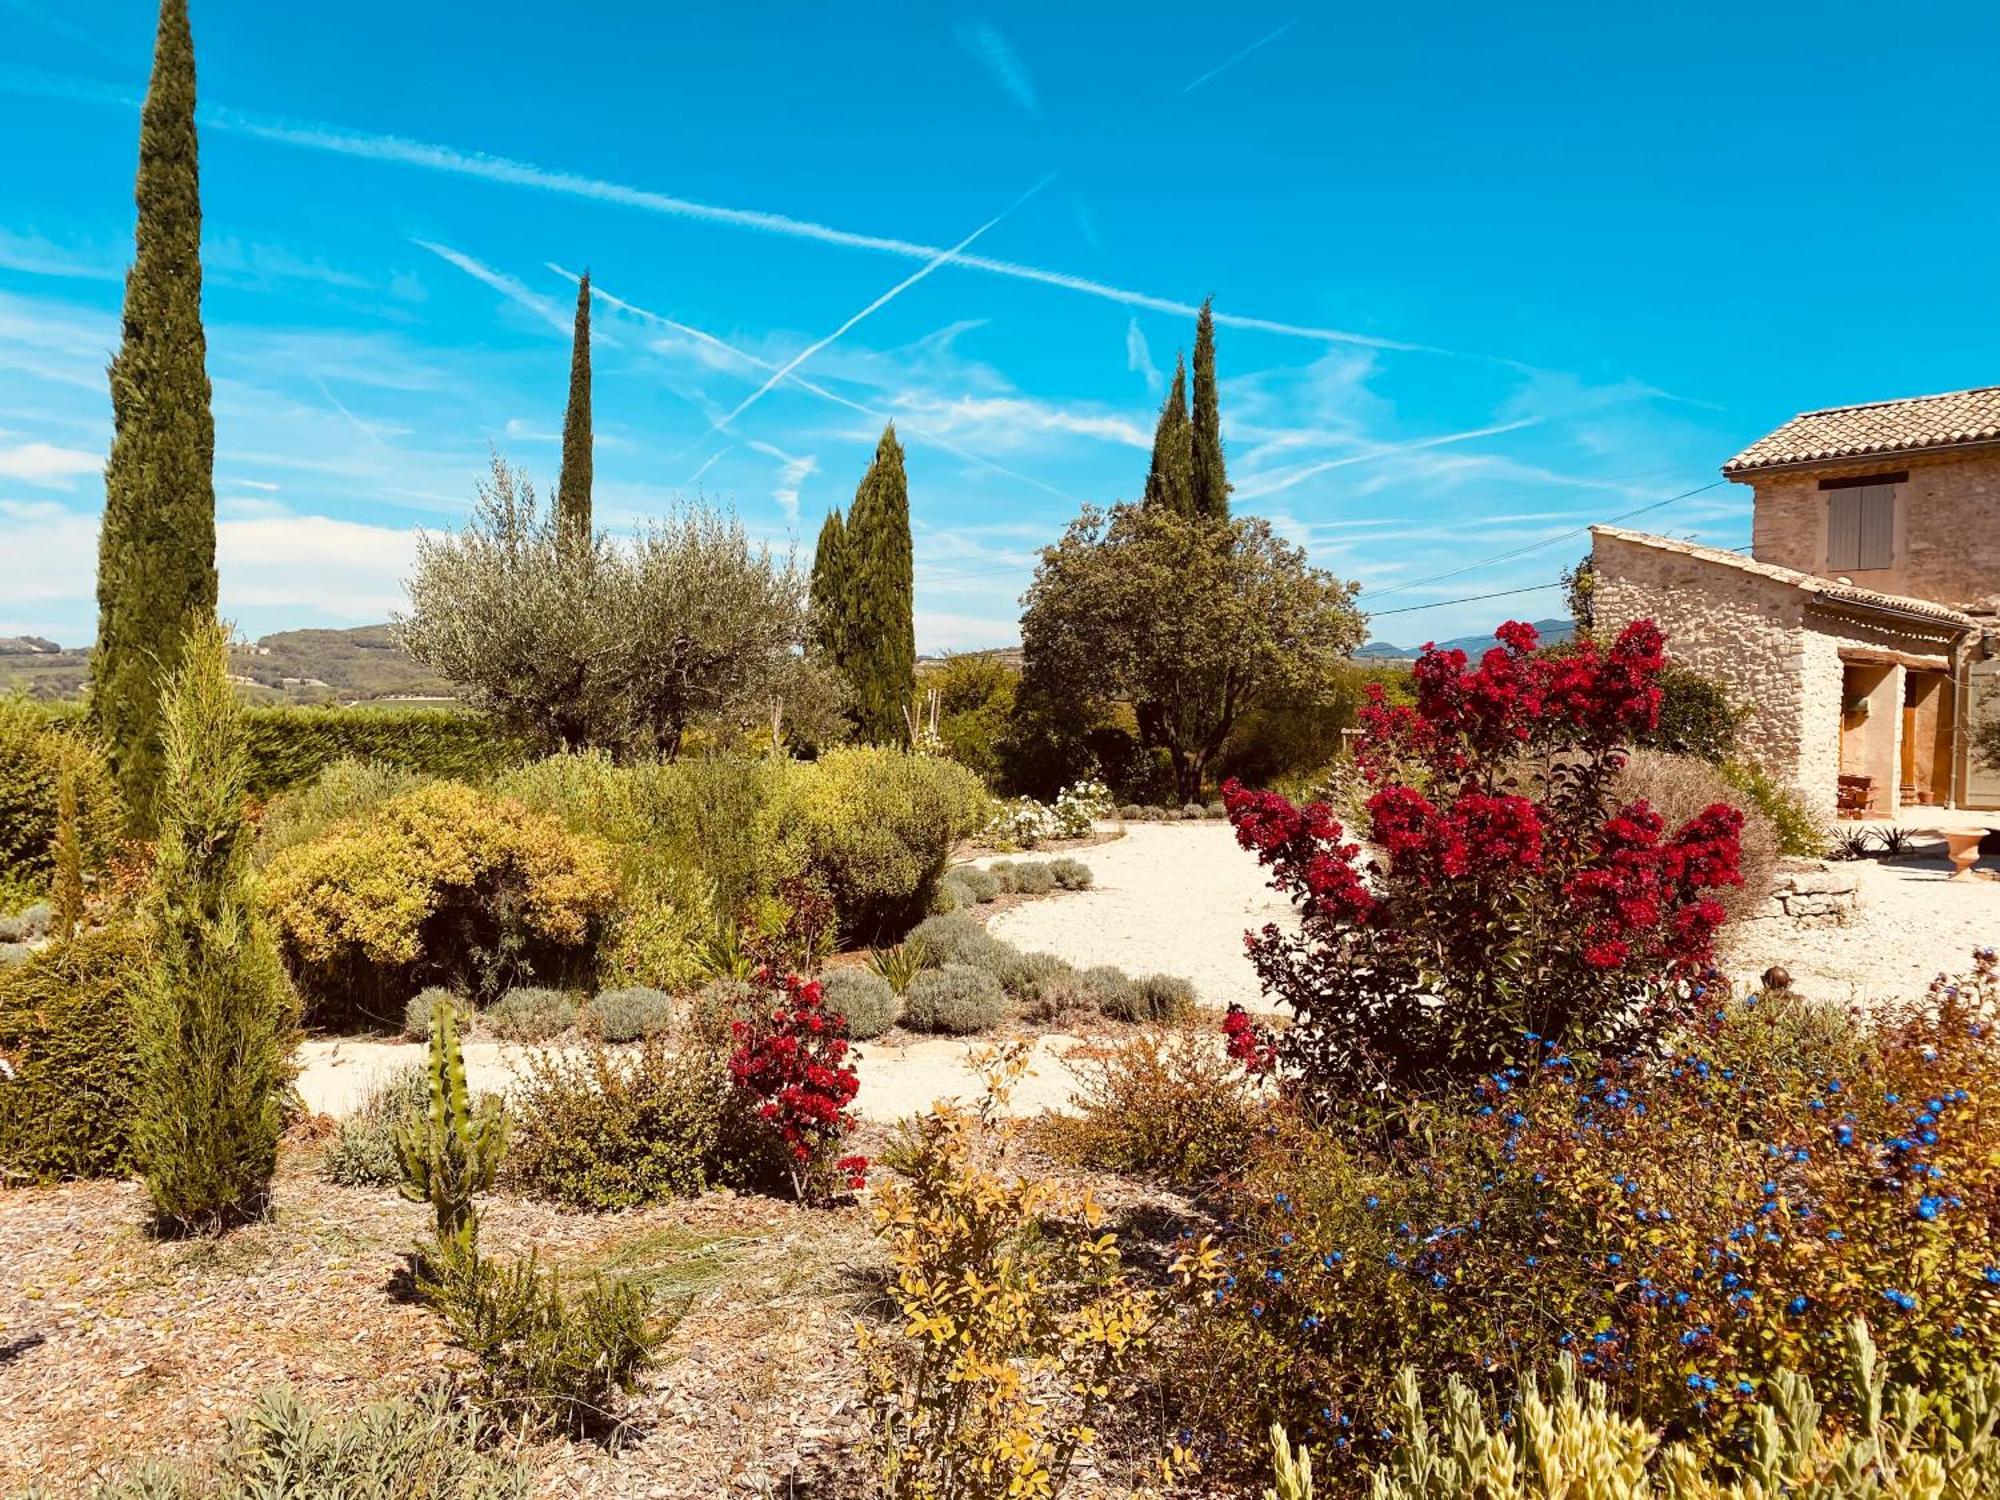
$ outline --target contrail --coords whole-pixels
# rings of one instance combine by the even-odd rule
[[[776,213],[714,205],[520,161],[387,135],[358,133],[330,125],[272,119],[216,106],[203,106],[197,113],[204,128],[311,150],[441,172],[641,209],[649,212],[924,261],[942,254],[942,248],[899,238],[849,231]],[[1033,265],[974,254],[962,254],[952,262],[957,266],[1062,289],[1124,305],[1190,318],[1200,311],[1195,305]],[[1321,342],[1395,351],[1452,355],[1455,351],[1344,330],[1234,314],[1218,309],[1212,313],[1216,324]],[[137,98],[102,83],[0,66],[0,91],[136,109]]]
[[[952,260],[979,238],[1040,191],[1051,180],[1052,174],[1037,183],[1000,213],[975,229],[956,245],[934,256],[916,271],[878,297],[827,335],[803,350],[769,376],[767,380],[724,417],[713,423],[710,432],[726,427],[791,373],[904,291]]]
[[[878,422],[898,421],[899,429],[965,461],[1046,492],[1069,503],[1076,503],[1076,497],[1043,480],[1015,471],[899,417],[895,417],[826,388],[794,371],[785,378],[795,387]],[[681,334],[748,365],[768,371],[778,369],[776,364],[731,344],[703,330],[672,319],[620,298],[593,282],[593,298],[640,319]],[[574,284],[578,275],[551,261],[547,268]]]
[[[1181,92],[1186,95],[1284,34],[1298,23],[1295,18],[1231,56],[1184,87]]]

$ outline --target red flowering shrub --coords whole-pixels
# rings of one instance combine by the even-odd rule
[[[1309,1097],[1324,1103],[1372,1086],[1423,1087],[1533,1057],[1539,1040],[1570,1047],[1630,1048],[1684,1018],[1725,912],[1711,892],[1738,882],[1740,812],[1718,803],[1672,831],[1644,801],[1618,806],[1614,787],[1626,744],[1651,726],[1659,710],[1662,637],[1650,621],[1631,624],[1607,651],[1588,641],[1540,653],[1532,626],[1510,622],[1475,668],[1462,651],[1427,649],[1413,670],[1415,705],[1390,707],[1373,688],[1356,759],[1368,796],[1370,858],[1320,802],[1300,808],[1278,794],[1225,785],[1225,801],[1238,836],[1300,907],[1301,933],[1292,937],[1271,926],[1247,940],[1266,990],[1288,1003],[1296,1023],[1278,1039],[1279,1058]]]
[[[778,1135],[795,1195],[802,1199],[822,1194],[836,1174],[850,1186],[859,1186],[868,1164],[864,1156],[831,1157],[856,1121],[848,1108],[858,1090],[858,1075],[847,1059],[849,1048],[846,1017],[826,1011],[820,984],[789,973],[781,979],[765,968],[756,979],[777,1001],[767,1014],[731,1023],[735,1048],[728,1067],[735,1087],[756,1101],[756,1115]]]

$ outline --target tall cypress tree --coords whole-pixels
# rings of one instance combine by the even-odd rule
[[[590,327],[590,279],[587,269],[580,279],[575,316],[569,391],[563,430],[561,465],[556,500],[558,534],[568,543],[580,542],[587,549],[592,528],[593,444],[592,433]]]
[[[1212,296],[1200,308],[1193,351],[1191,433],[1192,502],[1194,513],[1217,522],[1227,518],[1229,493],[1220,430]]]
[[[1177,357],[1176,370],[1157,423],[1150,468],[1143,497],[1146,506],[1163,506],[1185,515],[1194,512],[1192,429],[1188,420],[1185,361]]]
[[[143,106],[136,190],[135,257],[126,281],[121,348],[109,368],[115,432],[106,471],[98,573],[99,620],[90,691],[92,719],[110,754],[135,825],[150,830],[161,763],[160,727],[162,687],[179,665],[189,613],[213,614],[217,598],[213,472],[214,438],[201,309],[200,210],[195,122],[195,63],[186,0],[161,0],[150,86]]]
[[[836,666],[843,666],[846,650],[845,630],[850,590],[849,575],[851,571],[846,527],[839,509],[829,510],[816,546],[810,581],[813,640],[818,649]]]
[[[855,692],[854,716],[861,733],[876,744],[898,743],[905,735],[904,711],[914,699],[915,679],[913,553],[903,452],[892,425],[886,428],[848,516],[846,531],[849,578],[844,669]]]

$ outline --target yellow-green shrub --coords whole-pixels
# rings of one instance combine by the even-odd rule
[[[0,697],[0,911],[46,896],[54,868],[58,767],[67,757],[77,779],[80,833],[85,869],[101,869],[117,848],[124,811],[106,760],[78,720],[51,714],[45,707],[18,697]]]
[[[354,1006],[393,1020],[410,992],[427,980],[456,984],[476,995],[491,995],[523,971],[552,980],[587,967],[617,894],[617,871],[610,851],[600,841],[567,833],[557,820],[507,799],[450,781],[422,785],[275,857],[265,872],[264,893],[303,991],[324,1010]]]
[[[1091,1166],[1156,1177],[1181,1186],[1200,1187],[1240,1167],[1264,1114],[1252,1082],[1226,1055],[1215,1033],[1187,1028],[1151,1028],[1094,1054],[1071,1052],[1069,1061],[1080,1080],[1071,1112],[1045,1116],[1036,1129],[1039,1140],[1055,1154]]]
[[[948,760],[878,748],[841,748],[814,762],[791,765],[780,823],[781,837],[828,884],[845,931],[866,937],[904,929],[925,915],[954,844],[982,825],[986,792],[972,772]]]

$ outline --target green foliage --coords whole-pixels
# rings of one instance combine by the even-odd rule
[[[448,1386],[437,1385],[413,1397],[373,1404],[346,1415],[330,1415],[305,1405],[286,1387],[261,1393],[247,1414],[231,1419],[227,1436],[213,1460],[194,1468],[148,1463],[91,1491],[93,1500],[374,1500],[527,1500],[533,1470],[520,1454],[498,1451],[504,1431],[479,1412],[458,1406]]]
[[[578,1019],[579,1028],[609,1043],[623,1043],[662,1033],[671,1027],[675,1015],[672,996],[661,989],[639,986],[599,992],[583,1007]]]
[[[422,784],[428,778],[399,766],[345,756],[329,764],[313,778],[277,795],[267,806],[261,821],[255,859],[260,869],[282,852],[313,841],[348,819],[367,814]]]
[[[1414,701],[1408,662],[1349,659],[1334,664],[1321,695],[1315,699],[1279,699],[1268,701],[1243,715],[1217,758],[1216,775],[1223,780],[1233,777],[1250,786],[1273,787],[1300,801],[1328,764],[1341,758],[1344,733],[1358,727],[1360,711],[1368,705],[1370,689],[1379,689],[1388,705],[1405,705]],[[1219,803],[1207,812],[1211,816],[1225,816]]]
[[[1770,822],[1776,833],[1780,855],[1791,857],[1818,857],[1824,854],[1831,836],[1819,816],[1797,788],[1777,780],[1758,765],[1728,761],[1718,768],[1723,778]]]
[[[925,966],[933,967],[952,964],[966,964],[991,968],[1009,952],[1007,946],[991,936],[976,920],[961,911],[928,917],[911,931],[908,941],[921,944]]]
[[[734,737],[770,725],[774,703],[812,700],[799,683],[813,665],[799,656],[807,625],[805,581],[792,562],[752,545],[735,515],[688,504],[645,526],[630,544],[614,546],[605,534],[566,540],[556,515],[544,511],[531,485],[496,454],[466,527],[457,535],[420,538],[408,617],[398,621],[400,639],[415,659],[459,685],[470,702],[542,751],[597,747],[622,756],[675,755],[692,729]]]
[[[49,945],[12,968],[0,968],[0,1053],[13,1067],[13,1077],[0,1082],[0,1180],[49,1182],[72,1178],[128,1175],[134,1163],[131,1134],[138,1065],[132,1042],[133,993],[143,955],[141,936],[133,924],[122,922]]]
[[[214,435],[201,308],[201,216],[195,120],[195,58],[186,0],[162,0],[150,81],[141,116],[134,257],[126,278],[121,347],[108,369],[115,431],[105,473],[105,507],[100,531],[97,589],[100,610],[89,695],[92,721],[107,749],[137,831],[153,829],[155,794],[165,773],[163,735],[168,685],[181,670],[188,618],[212,615],[218,595],[215,566]]]
[[[563,990],[534,986],[517,986],[507,990],[497,1002],[483,1013],[483,1022],[500,1037],[517,1042],[542,1042],[551,1040],[578,1022],[578,1005],[573,996]]]
[[[421,1116],[399,1118],[393,1138],[401,1173],[400,1190],[407,1199],[432,1206],[438,1254],[447,1259],[473,1259],[477,1246],[476,1195],[490,1189],[507,1147],[507,1123],[497,1101],[488,1098],[474,1105],[467,1086],[454,1006],[445,1001],[434,1012],[428,1051],[427,1108]]]
[[[211,619],[194,618],[164,703],[161,774],[154,806],[159,831],[154,866],[144,905],[146,953],[133,1007],[139,1074],[134,1145],[158,1219],[170,1231],[209,1231],[264,1212],[282,1126],[282,1095],[292,1076],[290,1056],[297,1032],[297,1004],[248,880],[252,833],[245,819],[247,764],[241,709],[229,673],[227,629]]]
[[[54,871],[58,824],[59,785],[65,766],[75,781],[79,810],[78,833],[84,871],[101,870],[118,847],[125,812],[107,761],[88,737],[87,727],[49,713],[45,708],[20,697],[0,697],[0,911],[21,900],[40,898],[49,892]]]
[[[322,1171],[329,1181],[346,1186],[389,1187],[400,1183],[404,1174],[397,1148],[397,1132],[408,1122],[422,1119],[430,1102],[430,1074],[425,1066],[411,1063],[372,1085],[357,1109],[341,1118],[322,1155]]]
[[[908,492],[903,453],[892,424],[884,432],[847,517],[844,547],[846,574],[842,592],[844,617],[838,636],[843,650],[834,663],[853,687],[853,717],[862,737],[878,745],[907,743],[905,715],[915,696],[914,592]]]
[[[892,981],[879,972],[866,969],[839,969],[827,973],[821,980],[827,1011],[846,1017],[848,1037],[855,1040],[868,1040],[880,1035],[896,1024],[900,1013],[899,992]],[[903,987],[914,980],[913,974]]]
[[[659,1036],[648,1036],[637,1050],[616,1054],[597,1044],[575,1052],[534,1055],[511,1103],[509,1179],[528,1194],[575,1208],[607,1211],[701,1193],[717,1179],[728,1078],[720,1049],[697,1044],[672,1046]]]
[[[1657,679],[1663,693],[1656,728],[1638,737],[1638,743],[1673,754],[1691,756],[1719,764],[1729,759],[1735,750],[1736,732],[1744,713],[1732,706],[1719,684],[1687,668],[1670,664]]]
[[[1015,864],[1012,868],[1010,885],[1015,893],[1031,896],[1049,895],[1056,887],[1056,881],[1052,865],[1044,861],[1030,861]]]
[[[246,707],[243,715],[252,793],[266,798],[311,783],[339,761],[361,761],[416,777],[480,781],[520,761],[526,752],[522,742],[482,715],[457,709],[341,706]]]
[[[864,937],[902,930],[926,912],[954,845],[983,822],[985,795],[975,776],[948,760],[885,749],[840,748],[811,763],[790,766],[781,826],[782,841],[831,891],[844,931]]]
[[[1371,1477],[1368,1500],[1561,1500],[1583,1494],[1618,1500],[1760,1500],[1779,1495],[1811,1496],[1816,1500],[1976,1500],[2000,1491],[2000,1374],[1969,1377],[1950,1387],[1887,1384],[1866,1322],[1857,1318],[1846,1329],[1850,1407],[1861,1415],[1853,1424],[1825,1423],[1810,1381],[1792,1371],[1777,1371],[1749,1423],[1747,1453],[1733,1466],[1712,1466],[1683,1446],[1660,1447],[1657,1435],[1612,1409],[1603,1385],[1579,1380],[1575,1356],[1564,1353],[1547,1399],[1530,1376],[1511,1422],[1493,1422],[1474,1389],[1454,1376],[1445,1389],[1443,1422],[1434,1425],[1415,1372],[1406,1369],[1396,1385],[1403,1437],[1392,1460]],[[1289,1456],[1278,1432],[1280,1491]],[[1302,1492],[1311,1497],[1309,1469]]]
[[[1177,357],[1174,375],[1157,422],[1143,498],[1145,506],[1163,508],[1183,517],[1195,515],[1194,435],[1188,418],[1185,361]]]
[[[971,865],[966,865],[953,869],[948,878],[951,883],[964,891],[967,898],[965,904],[987,904],[998,898],[1003,889],[1002,878],[993,870]]]
[[[395,1015],[404,997],[425,981],[440,980],[477,997],[492,995],[523,973],[545,978],[578,977],[587,969],[616,897],[617,879],[613,856],[602,842],[568,834],[556,820],[512,801],[453,782],[423,784],[274,857],[264,873],[263,897],[276,919],[293,972],[316,1010],[325,1015]]]
[[[990,787],[998,787],[1006,776],[1006,744],[1020,674],[1018,668],[996,655],[981,653],[952,653],[919,674],[918,692],[935,691],[939,694],[939,735],[949,756],[979,776]]]
[[[1193,513],[1216,522],[1228,519],[1230,487],[1227,479],[1221,435],[1212,297],[1204,300],[1199,313],[1192,355],[1192,380],[1189,439],[1190,461],[1190,497]]]
[[[1578,636],[1588,636],[1595,630],[1597,581],[1593,556],[1587,553],[1574,565],[1563,570],[1560,579],[1565,591],[1565,604]]]
[[[1282,541],[1261,518],[1189,519],[1168,505],[1120,505],[1106,513],[1087,507],[1056,545],[1044,550],[1022,617],[1025,668],[1020,702],[1050,704],[1085,724],[1102,719],[1115,699],[1137,704],[1144,741],[1164,749],[1172,759],[1177,801],[1198,799],[1210,768],[1243,714],[1269,701],[1318,701],[1329,693],[1336,673],[1363,633],[1351,586],[1308,564],[1302,550]]]
[[[1972,753],[1981,766],[1989,770],[2000,771],[2000,714],[1996,714],[1982,723],[1974,725],[1971,733]]]
[[[405,1007],[402,1026],[403,1033],[416,1041],[430,1040],[436,1011],[443,1005],[465,1005],[464,999],[447,988],[432,985],[420,991],[412,997]]]
[[[812,640],[819,653],[837,665],[845,658],[848,620],[848,600],[852,584],[853,563],[849,553],[846,524],[838,508],[829,511],[817,540],[809,585],[809,600]]]
[[[541,1269],[533,1252],[507,1265],[479,1255],[449,1255],[430,1266],[419,1282],[424,1297],[452,1334],[479,1361],[482,1398],[530,1430],[590,1431],[609,1424],[618,1394],[634,1390],[679,1316],[662,1317],[645,1289],[629,1281],[597,1278],[578,1295],[565,1296],[557,1275]]]
[[[1238,1168],[1262,1124],[1263,1111],[1252,1083],[1224,1053],[1213,1035],[1199,1029],[1150,1027],[1104,1051],[1079,1054],[1072,1063],[1080,1079],[1069,1113],[1047,1115],[1037,1129],[1038,1139],[1055,1154],[1089,1166],[1154,1178],[1184,1187],[1203,1187]]]
[[[902,996],[916,977],[932,964],[932,957],[926,944],[914,935],[903,943],[889,948],[871,950],[867,961],[869,971],[886,982],[895,996]]]
[[[903,1023],[910,1030],[958,1035],[984,1031],[999,1023],[1007,1014],[1007,996],[999,981],[989,971],[962,963],[946,963],[942,968],[923,972],[911,985],[905,999]]]
[[[1274,1485],[1265,1491],[1263,1500],[1314,1500],[1313,1464],[1310,1452],[1302,1448],[1293,1450],[1281,1426],[1274,1424],[1271,1430],[1273,1457]]]
[[[564,421],[556,506],[559,533],[569,544],[587,547],[593,533],[592,506],[593,459],[590,324],[591,301],[589,272],[585,271],[579,280],[573,334],[569,389]]]
[[[1053,954],[1042,952],[1021,952],[1009,950],[990,968],[1007,994],[1021,1004],[1028,1013],[1039,1018],[1050,1018],[1084,998],[1087,993],[1083,978],[1070,964]]]
[[[1077,891],[1090,889],[1094,883],[1094,875],[1090,868],[1081,861],[1071,857],[1063,857],[1050,862],[1047,867],[1056,886],[1064,890]]]
[[[1744,817],[1738,838],[1741,884],[1722,887],[1712,893],[1724,908],[1731,923],[1749,917],[1770,902],[1783,840],[1776,825],[1716,764],[1694,755],[1638,746],[1630,754],[1615,784],[1616,799],[1623,805],[1643,799],[1669,829],[1678,829],[1717,803],[1737,808]]]

